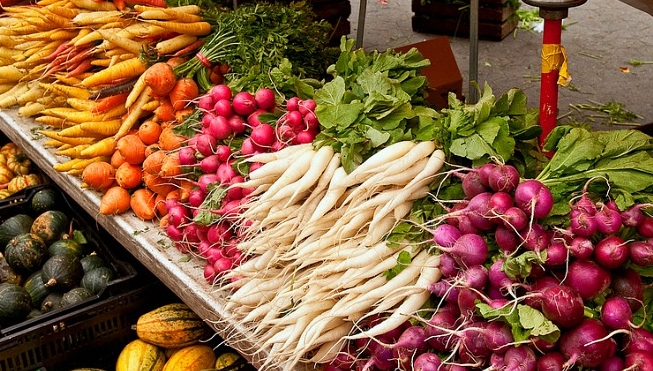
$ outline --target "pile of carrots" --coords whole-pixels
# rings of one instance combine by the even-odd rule
[[[159,202],[173,191],[177,197],[191,186],[173,178],[181,170],[171,151],[180,147],[186,138],[173,132],[173,126],[182,121],[194,110],[193,100],[199,96],[198,86],[193,79],[176,77],[172,68],[183,62],[203,45],[202,37],[211,33],[211,24],[203,20],[198,5],[167,7],[165,2],[150,0],[143,6],[143,0],[122,2],[86,0],[42,0],[34,5],[5,7],[0,20],[0,109],[18,105],[19,116],[30,117],[43,126],[37,132],[48,138],[44,143],[62,160],[54,166],[57,171],[81,177],[85,187],[102,192],[100,214],[119,214],[131,210],[141,219],[151,220],[164,211]]]

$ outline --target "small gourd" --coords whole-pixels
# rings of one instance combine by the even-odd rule
[[[53,242],[62,238],[63,238],[68,231],[70,221],[68,217],[64,212],[57,210],[47,210],[36,217],[31,225],[30,232],[40,236],[48,246]]]
[[[16,324],[25,320],[32,309],[31,297],[27,291],[22,286],[8,283],[0,283],[0,326],[10,326]]]
[[[65,292],[77,286],[84,274],[80,260],[77,256],[70,254],[59,254],[51,257],[44,262],[42,269],[46,285],[56,291]]]
[[[8,184],[7,188],[12,194],[20,191],[26,188],[33,186],[38,185],[42,182],[38,174],[31,173],[26,175],[18,175],[11,179]]]
[[[20,273],[26,274],[30,274],[39,270],[44,263],[48,256],[47,247],[41,238],[37,235],[30,233],[23,233],[11,239],[5,249],[5,256],[10,266]]]
[[[166,358],[163,349],[139,339],[134,339],[123,348],[118,356],[116,364],[116,371],[162,371],[166,362]]]
[[[141,339],[155,345],[165,348],[179,348],[196,344],[207,334],[207,326],[203,319],[198,316],[193,310],[183,303],[172,303],[167,304],[141,315],[134,326],[137,336]]]
[[[43,188],[34,193],[30,202],[31,208],[37,215],[42,213],[48,210],[54,210],[57,206],[60,201],[61,197],[61,193],[53,188]]]
[[[41,303],[50,292],[50,288],[46,286],[42,271],[40,270],[31,274],[24,282],[23,286],[27,291],[30,295],[32,299],[32,305],[36,308],[40,307]]]
[[[26,175],[30,173],[32,164],[30,159],[23,151],[10,155],[6,157],[6,164],[9,169],[16,175]]]
[[[212,368],[215,366],[217,357],[212,347],[205,344],[197,344],[181,348],[177,351],[169,358],[162,371],[199,371]]]

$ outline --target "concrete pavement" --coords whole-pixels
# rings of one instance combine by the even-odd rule
[[[618,109],[638,115],[632,122],[638,124],[653,122],[653,64],[630,65],[631,59],[653,63],[653,16],[619,1],[611,0],[588,0],[584,5],[569,9],[569,16],[564,21],[562,41],[568,56],[569,71],[573,79],[569,87],[559,87],[559,123],[572,122],[586,122],[597,128],[604,128],[608,120],[605,113],[595,110],[608,108],[610,103]],[[514,87],[522,89],[528,97],[529,106],[538,108],[539,102],[542,34],[537,31],[518,29],[501,41],[478,41],[478,82],[482,85],[487,82],[495,94],[499,95]],[[433,38],[437,35],[412,32],[411,22],[411,0],[387,0],[387,6],[375,0],[368,0],[365,15],[363,45],[364,49],[375,49],[384,50]],[[468,94],[469,80],[470,43],[468,38],[449,37],[452,49],[463,78],[463,93]],[[357,36],[359,0],[351,0],[351,37]],[[522,3],[522,9],[534,9]]]

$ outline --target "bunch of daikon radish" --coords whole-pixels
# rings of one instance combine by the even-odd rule
[[[430,141],[419,142],[405,141],[388,146],[371,157],[349,174],[341,167],[340,154],[327,145],[315,150],[311,144],[292,146],[277,152],[255,155],[248,160],[265,164],[251,172],[249,180],[237,186],[255,188],[251,201],[244,205],[239,218],[249,226],[239,246],[247,260],[230,272],[226,308],[232,315],[227,322],[242,324],[259,348],[251,350],[255,354],[261,350],[269,352],[263,365],[291,369],[300,362],[323,363],[330,361],[348,340],[376,336],[400,326],[423,306],[430,296],[427,286],[440,279],[439,256],[411,243],[391,244],[385,238],[410,212],[414,201],[428,196],[432,184],[444,166],[445,154]],[[410,262],[393,278],[388,279],[383,273],[397,266],[400,254],[410,254]],[[363,331],[365,321],[378,316],[385,319]]]

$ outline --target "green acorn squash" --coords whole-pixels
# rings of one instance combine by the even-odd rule
[[[14,237],[21,234],[28,233],[30,229],[33,222],[33,218],[26,214],[17,214],[5,220],[0,226],[0,249],[3,251],[8,242]]]
[[[37,235],[30,233],[23,233],[12,238],[5,248],[5,256],[9,265],[18,272],[24,274],[30,274],[39,270],[48,257],[47,247],[43,240]]]
[[[63,295],[63,293],[55,292],[50,292],[40,304],[40,308],[41,312],[46,313],[52,310],[59,308]]]
[[[51,257],[44,262],[42,269],[46,285],[56,291],[65,292],[77,286],[84,274],[80,260],[77,256],[70,254],[59,254]]]
[[[40,307],[41,303],[50,292],[50,288],[46,286],[46,282],[44,279],[43,274],[41,270],[40,270],[33,273],[27,278],[23,284],[23,286],[27,291],[30,295],[32,299],[32,306],[36,308]]]
[[[3,327],[13,325],[21,322],[25,320],[32,309],[31,297],[25,288],[19,285],[7,283],[2,283],[0,286],[0,323]]]
[[[77,256],[81,259],[84,254],[84,246],[73,239],[68,238],[66,239],[60,239],[51,243],[48,248],[49,256],[53,256],[59,254],[65,253],[69,253]]]
[[[94,252],[85,256],[80,260],[83,267],[84,273],[88,272],[93,269],[100,267],[106,267],[107,265],[104,259],[98,255]]]
[[[43,213],[48,210],[54,210],[57,206],[60,201],[61,197],[61,193],[53,188],[43,188],[34,193],[30,202],[31,209],[37,214]]]
[[[60,308],[76,304],[85,300],[95,295],[92,292],[85,288],[81,287],[76,287],[63,294],[60,303]]]
[[[70,221],[68,217],[64,212],[57,210],[47,210],[36,217],[31,225],[30,232],[41,237],[47,246],[53,242],[62,238],[68,233],[69,225]]]
[[[98,294],[102,292],[108,285],[114,277],[114,272],[111,268],[107,267],[98,267],[85,273],[81,281],[80,286],[86,288],[94,294]]]
[[[23,277],[17,272],[16,272],[14,268],[9,265],[4,254],[0,253],[0,283],[9,282],[7,283],[12,283],[20,285],[22,284]]]

